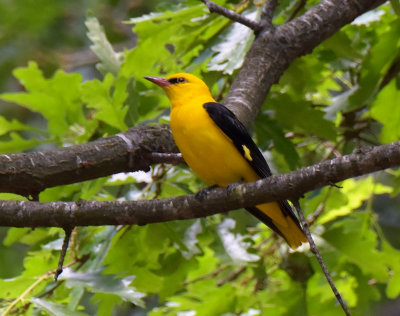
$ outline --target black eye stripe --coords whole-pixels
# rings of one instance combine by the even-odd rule
[[[188,81],[184,78],[182,77],[178,77],[176,78],[172,78],[167,81],[171,83],[172,84],[174,84],[186,82]]]

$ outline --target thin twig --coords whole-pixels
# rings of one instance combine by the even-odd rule
[[[309,217],[307,223],[308,221],[308,226],[310,226],[314,224],[315,222],[324,211],[325,209],[326,203],[332,191],[332,186],[328,187],[327,191],[321,202],[312,215],[312,216]]]
[[[347,306],[343,299],[341,295],[338,291],[326,266],[319,252],[311,235],[308,225],[307,221],[306,221],[300,206],[298,199],[293,199],[292,202],[297,212],[303,227],[305,233],[310,245],[310,249],[317,259],[331,288],[337,300],[341,306],[344,312],[347,316],[351,316]]]
[[[264,6],[262,11],[261,20],[263,24],[263,27],[266,27],[270,28],[273,26],[272,22],[276,6],[277,6],[277,0],[267,0],[266,4]]]
[[[63,284],[62,280],[61,282],[54,283],[52,284],[48,287],[46,287],[47,291],[40,293],[42,294],[37,295],[37,298],[50,297],[48,296],[52,295],[55,290]],[[69,264],[64,265],[65,268],[70,267],[76,264],[76,263],[80,263],[81,266],[87,260],[75,259],[68,263]],[[50,275],[56,273],[56,270],[52,270],[47,273]]]
[[[301,10],[305,7],[307,0],[300,0],[296,7],[290,16],[288,20],[289,21],[293,20]]]
[[[400,57],[398,57],[392,64],[391,66],[385,75],[379,87],[379,90],[383,89],[386,85],[400,73]]]
[[[236,270],[231,273],[225,280],[221,280],[216,283],[218,284],[216,285],[221,286],[227,283],[230,283],[237,279],[247,268],[247,266],[241,266]]]
[[[0,316],[5,316],[10,313],[14,314],[19,310],[15,306],[20,302],[28,302],[22,306],[22,309],[26,310],[31,303],[26,297],[42,282],[48,280],[52,274],[56,273],[56,270],[50,270],[44,274],[38,279],[30,286],[17,298],[13,301],[11,303],[7,308]],[[39,298],[46,296],[50,294],[63,283],[59,282],[45,292],[37,296]],[[89,257],[88,255],[86,260],[74,260],[69,263],[64,266],[69,267],[75,264],[80,261],[82,265]]]
[[[14,313],[14,307],[20,302],[24,301],[27,296],[43,281],[48,279],[50,275],[49,273],[46,273],[39,278],[31,285],[17,298],[13,301],[11,303],[7,308],[7,309],[0,315],[5,316],[11,313]]]
[[[262,29],[262,25],[258,22],[247,18],[244,16],[226,8],[219,5],[211,1],[207,0],[201,0],[208,8],[211,13],[217,13],[224,16],[233,21],[237,22],[246,26],[253,30],[254,32],[258,32]]]
[[[215,98],[215,99],[217,102],[221,102],[223,100],[223,96],[226,90],[226,88],[227,88],[231,85],[232,81],[228,78],[229,79],[225,79],[221,89],[220,90],[218,94]]]
[[[185,281],[184,284],[186,286],[190,284],[210,278],[214,278],[215,277],[220,273],[230,267],[230,265],[226,264],[221,266],[220,267],[213,271],[204,275],[202,275],[192,280]]]
[[[56,270],[54,276],[56,282],[59,276],[63,271],[63,265],[66,254],[71,236],[71,235],[73,228],[74,227],[67,227],[69,228],[64,228],[65,234],[65,235],[61,251],[57,269]]]

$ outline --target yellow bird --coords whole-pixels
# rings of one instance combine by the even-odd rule
[[[239,181],[252,182],[271,175],[270,169],[261,152],[251,138],[245,127],[229,109],[214,100],[207,85],[200,79],[194,75],[186,73],[178,73],[166,78],[158,77],[144,77],[148,80],[163,88],[171,102],[171,112],[170,125],[174,139],[185,161],[194,172],[207,183],[212,186],[216,185],[222,187]],[[298,220],[287,201],[279,201],[259,205],[246,209],[252,214],[285,239],[291,248],[295,249],[307,240]]]

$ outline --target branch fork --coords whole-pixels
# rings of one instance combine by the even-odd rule
[[[265,27],[271,28],[272,26],[273,13],[277,4],[277,0],[268,0],[264,7],[262,12],[261,21],[255,21],[248,18],[232,10],[228,9],[213,2],[209,0],[201,0],[208,8],[211,13],[217,13],[228,18],[228,19],[246,26],[254,31],[256,34],[263,30]]]

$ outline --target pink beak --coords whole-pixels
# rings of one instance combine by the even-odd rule
[[[160,77],[145,76],[144,78],[152,82],[161,87],[163,87],[171,85],[171,84],[167,79]]]

